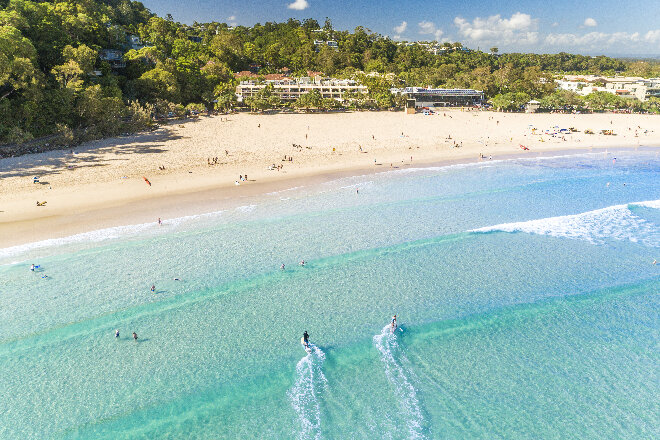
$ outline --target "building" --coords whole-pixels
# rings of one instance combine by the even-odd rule
[[[336,41],[332,40],[325,41],[323,40],[314,40],[315,50],[319,51],[321,46],[327,46],[333,49],[338,49],[338,44]]]
[[[120,50],[110,49],[102,49],[99,54],[99,58],[103,61],[108,62],[112,68],[123,68],[127,66],[123,58],[123,54]]]
[[[406,99],[406,107],[411,108],[434,107],[447,107],[470,106],[481,105],[484,99],[483,91],[469,89],[439,89],[412,87],[394,90],[393,93],[403,95]]]
[[[140,37],[136,35],[127,35],[127,39],[129,47],[134,50],[139,50],[147,45],[142,44]]]
[[[300,96],[313,90],[317,90],[323,99],[334,99],[341,102],[345,99],[346,92],[354,92],[366,94],[368,90],[366,86],[358,84],[353,80],[344,80],[327,78],[323,78],[319,76],[312,78],[308,77],[294,78],[288,77],[282,74],[273,74],[264,76],[264,81],[260,82],[251,79],[242,81],[236,88],[236,95],[239,102],[243,102],[246,99],[254,96],[268,85],[273,85],[273,93],[283,101],[296,101]]]
[[[660,98],[660,78],[653,78],[649,79],[638,77],[606,77],[590,75],[581,76],[573,75],[567,75],[559,80],[555,80],[559,89],[572,91],[581,95],[585,96],[595,92],[605,92],[628,98],[635,98],[643,102],[652,97],[656,97]]]

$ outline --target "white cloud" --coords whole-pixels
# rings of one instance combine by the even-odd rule
[[[478,17],[471,22],[461,17],[456,17],[453,22],[458,28],[461,35],[472,41],[478,41],[491,42],[501,44],[535,44],[538,40],[538,32],[536,32],[538,25],[538,19],[534,19],[528,14],[516,12],[509,18],[503,18],[498,14],[485,19]]]
[[[303,10],[307,9],[309,6],[309,4],[307,0],[295,0],[294,2],[289,4],[288,7],[289,9],[298,10],[302,11]]]
[[[560,24],[557,22],[553,22],[551,26],[554,27],[556,27]]]
[[[591,18],[586,18],[583,25],[587,27],[595,27],[597,26],[597,22],[595,19]]]
[[[433,34],[435,41],[439,41],[444,33],[441,29],[437,29],[434,23],[429,21],[422,21],[418,23],[419,29],[419,34],[429,35]]]
[[[647,32],[644,37],[644,40],[650,43],[660,43],[660,29],[656,30],[652,30]]]
[[[607,33],[599,32],[591,32],[581,35],[569,33],[561,34],[548,34],[545,39],[546,44],[557,46],[578,46],[594,48],[601,48],[605,46],[630,44],[641,42],[640,34],[637,32],[632,33],[624,32]],[[653,32],[657,32],[660,39],[660,30],[656,31],[649,31],[643,39],[649,41],[654,36]]]
[[[227,17],[227,23],[231,26],[236,26],[237,24],[236,20],[236,16],[234,15]]]
[[[407,23],[408,22],[404,21],[398,26],[394,27],[394,30],[396,34],[401,34],[406,31],[407,27]]]

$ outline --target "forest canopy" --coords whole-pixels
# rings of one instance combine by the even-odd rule
[[[187,109],[224,109],[235,105],[236,72],[259,69],[259,74],[275,73],[286,67],[295,75],[306,76],[308,71],[319,71],[329,76],[358,79],[368,82],[371,106],[386,107],[396,104],[386,91],[391,87],[420,86],[473,88],[484,91],[487,98],[503,103],[503,97],[540,99],[546,106],[574,97],[555,94],[553,77],[566,73],[612,75],[616,72],[645,77],[660,76],[660,67],[653,63],[569,54],[498,53],[495,47],[488,53],[466,49],[459,43],[443,43],[441,53],[433,53],[421,44],[401,44],[360,26],[351,31],[334,29],[329,18],[322,24],[312,19],[231,27],[224,23],[195,23],[188,25],[175,22],[171,16],[158,17],[138,2],[126,0],[85,0],[51,1],[0,0],[0,143],[18,143],[39,137],[58,134],[69,142],[81,141],[145,128],[157,114],[183,114]],[[370,79],[357,73],[373,71],[389,75]],[[263,97],[270,106],[282,105],[275,97]],[[299,107],[316,103],[317,97],[309,96]],[[334,46],[314,42],[337,42]],[[613,105],[598,101],[598,105]]]

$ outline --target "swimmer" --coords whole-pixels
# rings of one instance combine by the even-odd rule
[[[282,264],[281,266],[281,270],[285,270],[285,264]]]
[[[397,315],[393,315],[391,322],[391,332],[394,333],[397,326],[397,322],[396,321]]]
[[[133,332],[132,335],[134,340],[137,342],[138,338],[138,334],[137,336],[136,332]]]
[[[119,338],[120,334],[118,328],[115,332],[115,338]]]
[[[151,291],[154,292],[155,292],[155,285],[152,285],[151,287]]]
[[[301,260],[299,264],[301,266],[305,266],[305,261],[303,260]]]
[[[175,281],[180,281],[180,278],[176,277],[172,279]]]
[[[33,264],[32,264],[30,269],[31,271],[35,271],[36,266]]]
[[[655,258],[652,264],[655,265],[657,264],[657,260]]]

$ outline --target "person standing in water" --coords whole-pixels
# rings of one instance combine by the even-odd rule
[[[137,342],[138,338],[138,334],[137,336],[136,332],[133,332],[132,335],[134,340]]]
[[[120,334],[119,330],[117,329],[115,332],[115,338],[119,338]]]
[[[303,343],[304,341],[305,348],[309,348],[309,336],[307,331],[305,331],[303,335]]]
[[[391,332],[394,333],[397,327],[397,323],[396,321],[397,315],[393,315],[391,322]]]
[[[152,291],[150,292],[155,292],[155,285],[152,285],[150,290]]]

